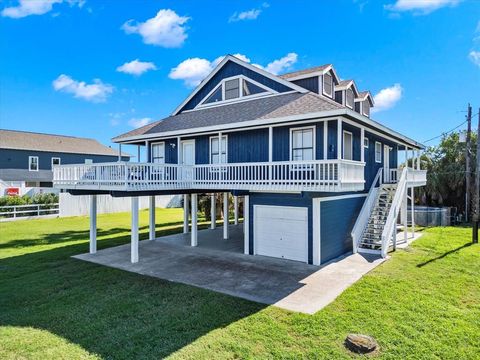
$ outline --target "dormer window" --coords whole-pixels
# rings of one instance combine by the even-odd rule
[[[370,115],[370,104],[368,100],[369,99],[362,101],[362,111],[363,115],[369,117]]]
[[[353,109],[354,103],[354,94],[352,89],[350,88],[346,90],[346,106],[352,109]]]
[[[224,79],[206,96],[205,100],[200,103],[199,107],[211,105],[218,102],[230,102],[239,99],[254,97],[270,94],[276,92],[263,85],[242,75],[235,77]]]
[[[329,73],[325,73],[323,76],[323,94],[328,96],[331,97],[333,96],[333,78],[331,74]]]

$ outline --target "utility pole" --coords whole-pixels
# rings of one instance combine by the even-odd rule
[[[470,204],[471,198],[470,200],[471,188],[471,160],[470,155],[471,145],[470,147],[471,139],[471,125],[472,109],[469,103],[468,105],[467,116],[467,126],[466,149],[465,153],[466,165],[466,183],[465,206],[465,221],[468,222],[470,217]]]
[[[478,243],[478,230],[480,215],[480,107],[478,113],[477,137],[476,165],[475,186],[475,213],[473,221],[473,226],[472,243]]]

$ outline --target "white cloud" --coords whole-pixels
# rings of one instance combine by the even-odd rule
[[[144,22],[133,22],[133,20],[128,21],[122,25],[122,29],[128,34],[138,34],[142,36],[144,43],[168,48],[179,47],[183,44],[187,37],[185,24],[190,18],[177,15],[174,10],[167,9],[163,9],[157,12],[155,17],[149,19]]]
[[[3,17],[18,18],[22,18],[31,15],[42,15],[47,13],[51,11],[54,4],[59,3],[65,2],[64,0],[19,0],[18,5],[4,8],[1,13]],[[66,2],[72,6],[77,4],[80,8],[84,5],[85,1],[83,0],[67,0]]]
[[[403,89],[400,84],[397,83],[390,87],[385,88],[381,90],[374,96],[374,100],[375,106],[372,110],[372,112],[378,112],[390,109],[391,108],[396,105],[396,104],[401,98],[403,93]]]
[[[145,118],[133,118],[128,121],[128,124],[133,127],[136,128],[142,127],[148,124],[152,121],[152,119],[148,117],[143,117]]]
[[[385,5],[385,9],[396,12],[400,12],[413,11],[417,15],[423,15],[428,14],[443,7],[451,6],[450,7],[455,6],[463,0],[398,0],[393,4]]]
[[[183,80],[185,84],[190,87],[196,86],[223,60],[225,56],[221,56],[211,61],[201,58],[190,58],[185,60],[170,71],[169,77],[172,79]],[[275,74],[277,74],[290,67],[297,61],[298,55],[295,53],[290,53],[280,59],[272,61],[264,67],[264,66],[257,64],[253,64],[253,65]],[[251,60],[246,56],[238,53],[233,55],[237,58],[250,64]]]
[[[62,74],[56,79],[52,83],[54,90],[72,94],[74,95],[74,97],[83,99],[87,101],[96,102],[104,102],[108,96],[114,91],[114,87],[109,84],[105,84],[99,79],[94,79],[92,84],[88,84],[84,82],[77,81],[73,79],[68,75]]]
[[[468,56],[471,61],[476,65],[480,67],[480,51],[471,51]]]
[[[150,62],[143,62],[138,59],[136,59],[130,62],[127,62],[120,66],[115,69],[119,72],[130,74],[138,76],[150,70],[156,70],[157,68],[154,63]]]
[[[251,10],[240,12],[236,12],[229,18],[229,22],[235,22],[245,20],[254,20],[258,18],[262,11],[261,9],[251,9]]]

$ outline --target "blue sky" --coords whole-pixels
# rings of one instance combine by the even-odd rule
[[[369,90],[375,95],[380,109],[373,118],[421,142],[462,123],[467,102],[471,102],[475,109],[480,107],[480,2],[475,0],[349,0],[315,1],[164,1],[22,0],[2,0],[0,6],[0,127],[12,129],[92,137],[110,145],[111,138],[140,124],[167,116],[192,91],[192,87],[214,64],[216,59],[225,54],[241,54],[254,63],[280,73],[332,62],[342,79],[353,78],[361,90]]]

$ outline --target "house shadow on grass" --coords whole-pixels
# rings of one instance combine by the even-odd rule
[[[456,253],[462,250],[462,249],[470,247],[473,244],[471,243],[467,243],[463,245],[449,251],[448,251],[441,255],[428,260],[422,263],[418,264],[417,265],[418,268],[421,268],[425,266],[438,260],[440,260],[454,253]]]
[[[30,327],[46,330],[80,346],[88,352],[97,354],[103,358],[128,359],[136,358],[149,359],[163,358],[216,329],[224,327],[261,310],[264,305],[202,289],[72,259],[71,255],[82,253],[88,249],[88,242],[79,243],[7,258],[0,260],[0,292],[2,296],[0,300],[0,326]],[[102,234],[111,238],[99,241],[99,247],[108,247],[127,243],[130,239],[129,235],[114,236],[116,232],[123,233],[126,229],[111,229]],[[81,231],[45,235],[47,243],[58,244],[63,236],[68,237],[67,241],[88,239],[88,232]],[[161,233],[164,235],[176,229]]]

